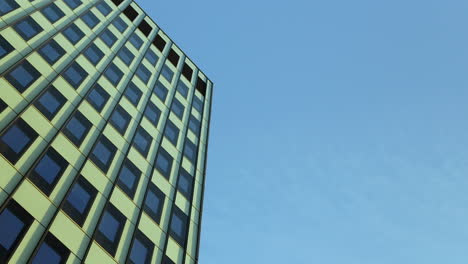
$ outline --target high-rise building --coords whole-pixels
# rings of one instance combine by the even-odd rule
[[[208,134],[213,84],[136,3],[129,0],[0,0],[0,263],[184,263],[197,263],[204,188]]]

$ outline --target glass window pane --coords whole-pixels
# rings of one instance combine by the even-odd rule
[[[85,213],[84,212],[89,203],[91,199],[91,194],[90,194],[79,184],[75,184],[69,195],[69,196],[67,200],[73,205],[75,209],[81,213]]]
[[[0,214],[0,234],[2,234],[0,237],[0,245],[4,247],[7,250],[9,250],[17,238],[20,233],[25,226],[25,224],[14,214],[7,208]]]
[[[25,60],[8,72],[5,77],[21,94],[34,83],[41,75],[27,60]]]
[[[27,41],[28,40],[29,40],[35,36],[42,31],[43,31],[43,28],[31,17],[29,16],[17,23],[14,27],[16,31],[21,37]]]

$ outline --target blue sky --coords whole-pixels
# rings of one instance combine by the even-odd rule
[[[215,83],[200,258],[200,264],[277,263],[366,264],[468,263],[468,121],[468,33],[468,1],[343,0],[237,1],[166,1],[138,0],[140,4]]]

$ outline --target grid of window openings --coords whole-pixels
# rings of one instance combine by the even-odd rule
[[[198,254],[205,176],[207,146],[213,84],[133,1],[117,0],[32,0],[28,1],[4,0],[0,5],[0,183],[0,263],[198,263]]]

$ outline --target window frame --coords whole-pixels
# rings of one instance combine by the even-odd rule
[[[178,141],[180,134],[180,130],[172,121],[168,119],[166,122],[166,125],[164,130],[164,134],[165,138],[175,146],[177,146]],[[174,132],[175,136],[175,138],[172,137],[168,135],[168,134],[171,129]]]
[[[145,117],[156,127],[158,126],[160,118],[161,118],[162,111],[152,102],[150,100],[147,105],[144,112]],[[150,118],[148,113],[149,111],[153,111],[155,113],[156,117],[155,119]]]
[[[63,107],[67,101],[66,97],[52,85],[50,85],[34,102],[33,104],[41,113],[43,115],[50,121],[52,121],[57,114]],[[52,112],[40,101],[48,92],[56,101],[59,105],[55,110],[56,111]]]
[[[101,135],[93,147],[91,153],[90,151],[89,159],[105,174],[107,173],[114,159],[118,149],[117,148],[106,136],[102,135]],[[94,152],[99,143],[103,144],[105,148],[106,147],[110,154],[109,160],[105,163],[102,162]]]
[[[56,22],[65,16],[65,14],[56,4],[52,2],[52,3],[48,5],[40,10],[43,16],[52,24]],[[49,10],[53,12],[52,16],[48,13],[44,13],[47,12],[49,12],[45,10]],[[53,15],[58,16],[56,17],[52,17]]]
[[[13,123],[5,130],[3,132],[0,136],[0,151],[3,156],[10,162],[14,164],[24,155],[39,136],[39,134],[25,121],[21,117]],[[17,126],[29,138],[29,141],[23,148],[18,154],[7,144],[3,141],[3,137],[13,126]]]
[[[180,246],[184,248],[185,246],[188,233],[189,216],[188,216],[180,209],[174,204],[172,209],[170,222],[169,227],[169,234]],[[177,232],[172,230],[174,229],[173,228],[174,216],[176,216],[181,220],[183,225],[183,229],[180,231],[184,234],[177,234]]]
[[[48,41],[37,50],[38,54],[46,61],[52,66],[53,65],[63,57],[66,53],[66,51],[53,39],[52,39]],[[55,51],[58,55],[55,59],[53,59],[49,56],[47,55],[50,53],[44,50],[47,47],[49,47]]]
[[[20,5],[13,0],[5,0],[5,2],[8,6],[9,9],[5,12],[0,11],[0,16],[3,16],[21,7],[20,6]]]
[[[80,226],[83,227],[83,226],[97,196],[98,191],[86,178],[80,175],[67,194],[64,199],[64,202],[61,209],[76,223]],[[86,206],[83,213],[80,213],[73,205],[69,200],[71,193],[76,185],[80,185],[82,189],[86,191],[90,196]]]
[[[89,75],[87,71],[76,61],[75,61],[61,73],[61,75],[76,91],[79,87]],[[81,78],[77,83],[68,75],[66,73],[72,68],[73,68]]]
[[[92,125],[91,121],[87,119],[85,115],[78,110],[70,117],[65,126],[63,127],[62,132],[67,138],[69,140],[78,148],[80,148],[84,140],[87,136],[92,126]],[[84,132],[83,133],[80,137],[76,136],[73,132],[68,129],[68,126],[70,123],[75,117],[81,124],[84,128]]]
[[[7,56],[13,51],[16,49],[4,38],[4,37],[0,35],[0,47],[4,52],[4,54],[2,56],[0,53],[0,59],[2,59]]]
[[[36,258],[41,249],[45,242],[50,249],[51,249],[61,257],[61,259],[60,263],[66,263],[71,253],[71,251],[57,238],[49,231],[42,242],[38,245],[34,253],[31,257],[31,264],[35,264]]]
[[[126,218],[112,203],[108,202],[105,208],[102,212],[96,231],[94,235],[94,240],[110,254],[110,255],[115,256],[116,251],[126,223]],[[119,227],[116,232],[114,241],[110,241],[104,234],[100,229],[103,219],[104,215],[107,211],[119,224]]]
[[[184,168],[180,167],[179,172],[179,174],[177,184],[177,190],[189,201],[191,201],[193,197],[194,181],[194,177],[187,171]],[[188,182],[189,186],[187,191],[182,188],[180,182],[182,178],[186,178]]]
[[[99,18],[91,11],[93,10],[89,10],[89,11],[85,13],[80,17],[83,22],[91,29],[94,29],[100,22]]]
[[[173,112],[178,119],[182,120],[185,112],[185,107],[178,99],[174,97],[172,101],[171,108],[171,112]]]
[[[82,52],[85,57],[89,62],[95,66],[102,60],[105,54],[104,53],[95,43],[92,43]],[[91,55],[95,55],[97,56],[96,58],[98,59],[96,59]]]
[[[151,262],[152,257],[155,245],[154,244],[146,235],[137,228],[134,234],[131,244],[129,248],[129,252],[126,263],[133,264],[150,264]],[[132,253],[134,249],[135,240],[137,240],[146,248],[146,252],[145,261],[143,262],[134,262],[132,259]]]
[[[130,83],[127,87],[124,93],[124,96],[136,107],[137,107],[140,101],[143,94],[143,92],[132,82],[130,82]],[[129,94],[131,92],[133,92],[136,97],[137,97],[136,100],[133,100],[133,98],[131,98]]]
[[[29,41],[43,31],[44,31],[43,27],[40,26],[31,16],[27,16],[21,20],[16,23],[12,26],[15,32],[22,37],[25,41]],[[35,32],[32,35],[26,34],[27,33],[19,29],[19,25],[24,22]]]
[[[119,171],[117,179],[117,186],[128,196],[133,200],[134,197],[140,181],[142,174],[141,170],[127,158],[126,158],[122,164],[122,165]],[[124,167],[126,168],[133,174],[134,178],[134,183],[131,187],[125,184],[125,183],[121,178]]]
[[[50,195],[60,179],[63,175],[69,164],[61,154],[56,150],[52,147],[49,147],[44,153],[38,160],[32,168],[28,175],[28,179],[43,192],[46,196],[50,196]],[[53,182],[49,183],[43,178],[45,177],[35,170],[44,159],[46,156],[58,165],[60,169],[54,177]]]
[[[105,28],[107,29],[103,30],[99,36],[99,37],[104,43],[108,48],[112,48],[112,46],[116,43],[117,39],[117,38],[112,32],[109,28]],[[109,43],[108,41],[109,39]]]
[[[135,134],[135,136],[132,142],[132,146],[144,157],[146,158],[147,156],[152,143],[153,138],[144,128],[140,126],[137,130]],[[146,139],[148,143],[143,150],[140,146],[136,143],[135,139],[136,139],[138,133],[141,133],[141,136],[145,139]]]
[[[169,180],[171,175],[173,163],[174,163],[174,159],[165,149],[161,147],[158,151],[155,161],[155,167],[160,174],[166,179]],[[158,160],[159,160],[161,156],[165,158],[169,164],[168,166],[168,170],[167,171],[158,164]]]
[[[122,70],[121,71],[114,62],[111,62],[105,70],[103,74],[110,83],[115,87],[117,87],[120,82],[123,78],[125,74],[124,73]],[[115,80],[110,78],[109,74],[113,74],[116,75],[117,79]]]
[[[6,73],[4,77],[18,92],[22,93],[24,92],[30,87],[42,76],[40,72],[27,60],[25,59],[20,63]],[[23,70],[27,72],[31,77],[32,80],[25,85],[21,84],[12,74],[15,70],[19,69],[19,67],[23,67]]]
[[[132,119],[131,115],[119,104],[113,111],[109,119],[108,123],[113,127],[123,136],[125,133]],[[123,127],[119,127],[118,123],[115,122],[113,118],[113,117],[116,112],[118,112],[122,118],[123,118],[125,123],[124,123]]]
[[[8,209],[10,212],[12,214],[24,224],[20,231],[11,245],[9,249],[5,249],[1,244],[0,247],[0,262],[6,263],[14,253],[31,226],[34,221],[33,216],[28,212],[17,202],[12,198],[3,209],[0,213],[0,216]]]
[[[74,45],[75,45],[85,37],[85,33],[74,23],[72,23],[64,29],[63,28],[62,33],[67,40]],[[77,39],[73,39],[76,35]],[[75,34],[75,36],[74,36],[71,34]]]
[[[95,84],[86,97],[86,101],[98,112],[100,113],[103,109],[107,103],[110,97],[110,95],[100,84],[96,83]],[[91,99],[91,93],[94,91],[102,97],[103,101],[104,101],[102,105],[98,105],[97,102],[93,101],[92,97]]]
[[[164,207],[166,196],[154,183],[150,181],[147,188],[148,188],[145,197],[143,204],[143,211],[155,222],[159,225],[161,220],[162,214]],[[159,205],[156,211],[153,211],[153,210],[147,203],[149,195],[151,191],[155,197],[159,199]]]
[[[168,95],[169,90],[162,82],[158,80],[156,83],[155,87],[153,92],[156,96],[158,98],[163,102],[165,103],[166,100]],[[165,94],[164,95],[160,94],[160,92]]]

